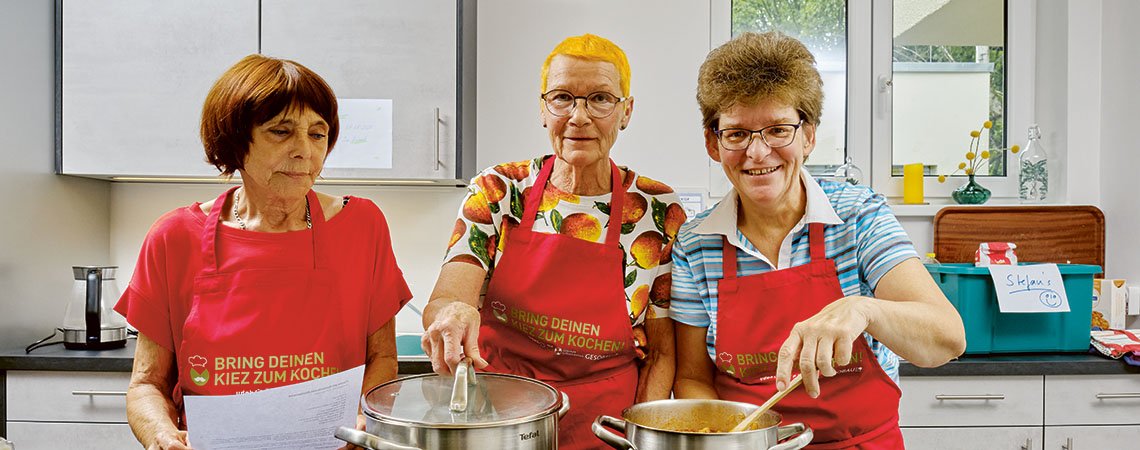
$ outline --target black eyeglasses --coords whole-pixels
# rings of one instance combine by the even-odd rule
[[[571,115],[577,104],[577,99],[585,100],[586,111],[590,117],[598,119],[607,117],[613,113],[618,103],[624,101],[627,97],[618,97],[612,94],[602,91],[591,93],[586,96],[575,96],[570,91],[560,90],[551,90],[539,96],[545,103],[547,110],[552,114],[559,117],[565,117]]]
[[[802,126],[802,118],[797,124],[776,124],[757,130],[752,130],[741,128],[727,128],[714,131],[722,148],[729,151],[739,151],[747,149],[751,143],[755,134],[760,134],[762,141],[770,148],[781,148],[791,144],[794,140],[797,132]]]

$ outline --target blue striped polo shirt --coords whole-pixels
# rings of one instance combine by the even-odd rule
[[[807,222],[825,223],[826,256],[835,261],[841,288],[845,295],[872,296],[880,278],[905,259],[917,257],[914,247],[882,196],[865,187],[824,180],[817,181],[801,168],[807,199],[804,217],[792,229],[781,243],[776,270],[805,264],[810,261]],[[715,359],[717,304],[717,282],[723,278],[722,256],[722,236],[726,236],[731,244],[742,250],[738,257],[739,277],[774,271],[772,263],[748,241],[737,227],[737,194],[733,189],[714,207],[701,213],[681,227],[673,247],[672,292],[669,316],[680,323],[696,327],[707,327],[707,347],[710,358]],[[864,332],[872,350],[886,373],[897,382],[898,378],[898,355]]]

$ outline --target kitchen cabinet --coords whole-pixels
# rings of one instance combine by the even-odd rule
[[[1042,443],[1042,431],[1040,427],[945,427],[919,428],[903,427],[902,431],[907,450],[975,450],[979,449],[996,450],[1040,450]]]
[[[1127,443],[1133,446],[1140,442],[1140,377],[1133,375],[1057,375],[1045,377],[1045,450],[1060,450],[1122,448]]]
[[[62,95],[61,132],[57,147],[57,168],[60,173],[116,179],[121,177],[213,179],[218,172],[205,161],[197,131],[202,102],[210,86],[224,70],[245,55],[256,53],[298,61],[325,78],[340,99],[387,99],[392,100],[391,167],[362,168],[357,159],[330,158],[322,178],[331,182],[407,181],[451,185],[464,184],[475,171],[474,75],[475,0],[427,0],[411,2],[395,0],[336,0],[317,2],[298,0],[208,0],[201,2],[153,2],[146,0],[115,0],[106,2],[61,1],[62,57],[59,72]],[[348,148],[349,126],[342,126],[338,148]],[[345,125],[373,126],[345,119]]]
[[[325,178],[397,178],[466,180],[473,175],[474,162],[473,109],[470,115],[464,115],[462,96],[468,95],[473,106],[474,79],[462,80],[463,71],[473,71],[474,61],[462,61],[463,45],[474,45],[474,22],[462,24],[463,2],[452,0],[422,0],[411,2],[396,0],[338,0],[315,2],[307,0],[279,0],[262,4],[261,50],[264,54],[297,60],[325,78],[340,99],[392,99],[392,169],[363,169],[336,165],[331,156],[324,172]],[[468,126],[467,133],[459,133],[460,126]],[[314,23],[313,17],[321,17],[320,23]]]
[[[127,424],[125,392],[129,383],[130,372],[86,372],[11,370],[6,373],[6,438],[21,450],[68,448],[101,449],[135,448],[139,445]]]
[[[930,376],[902,377],[903,396],[900,406],[900,422],[908,449],[970,449],[974,448],[1068,450],[1080,448],[1133,448],[1140,439],[1140,377],[1135,374],[1102,374],[998,376]]]
[[[56,169],[59,173],[103,177],[126,176],[216,176],[218,171],[205,162],[198,132],[202,104],[208,90],[223,70],[245,55],[258,52],[258,0],[216,0],[157,2],[146,0],[113,0],[105,1],[57,1],[57,34],[60,38],[57,53],[58,110],[57,115]]]

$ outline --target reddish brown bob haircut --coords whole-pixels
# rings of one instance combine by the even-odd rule
[[[243,58],[221,75],[211,88],[204,102],[201,119],[200,136],[203,143],[207,161],[219,169],[223,175],[231,175],[242,168],[253,139],[252,130],[288,109],[308,107],[329,124],[328,151],[331,152],[339,133],[336,97],[329,85],[317,74],[300,64],[293,61],[252,54]]]

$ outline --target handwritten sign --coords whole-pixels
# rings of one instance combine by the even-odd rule
[[[339,137],[333,151],[329,155],[325,165],[330,168],[369,169],[387,169],[392,167],[392,157],[393,101],[389,99],[347,99],[339,98],[338,103],[338,118],[340,125]]]
[[[998,299],[1000,313],[1011,313],[1068,312],[1070,310],[1061,275],[1056,264],[1033,264],[1016,266],[998,265],[988,266],[993,280]]]

